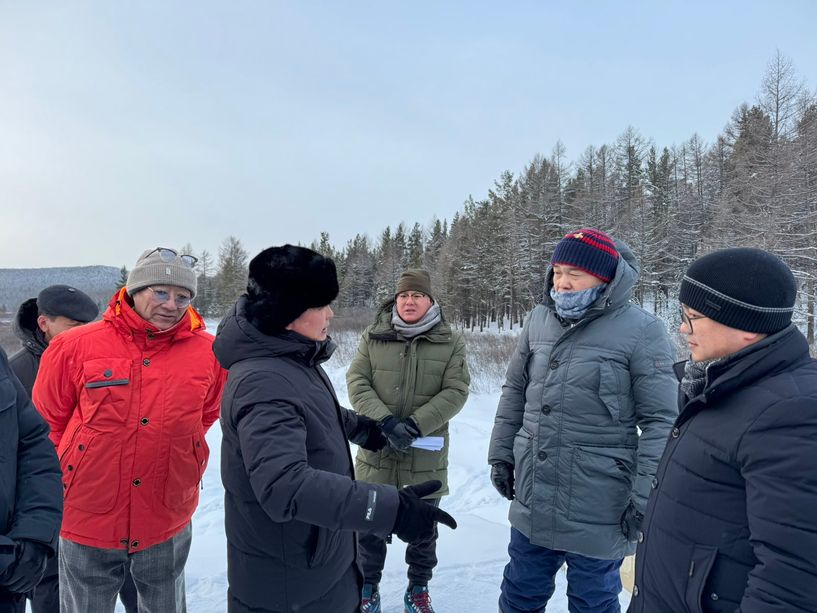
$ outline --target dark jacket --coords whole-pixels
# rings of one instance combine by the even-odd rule
[[[24,347],[8,359],[12,370],[23,385],[30,398],[38,371],[41,357],[47,346],[45,339],[37,324],[38,310],[36,298],[32,298],[22,303],[19,308],[13,323],[13,331]]]
[[[411,415],[423,436],[439,436],[444,438],[443,450],[431,451],[412,448],[405,453],[397,453],[389,447],[377,452],[358,447],[356,469],[358,478],[373,483],[389,483],[398,487],[417,484],[432,479],[440,480],[443,485],[434,495],[436,499],[448,493],[447,473],[449,450],[448,422],[462,409],[468,396],[470,377],[466,362],[465,343],[462,334],[453,330],[448,323],[442,320],[431,329],[408,340],[398,335],[391,323],[393,300],[380,309],[376,322],[364,331],[356,354],[346,375],[349,397],[356,412],[380,421],[392,415],[402,420]]]
[[[793,325],[730,357],[709,366],[704,392],[692,399],[680,398],[681,413],[672,431],[655,478],[644,521],[644,539],[637,549],[635,585],[630,609],[631,613],[684,612],[796,613],[817,611],[817,363],[809,357],[807,341]]]
[[[221,474],[225,490],[225,522],[228,545],[229,612],[351,613],[358,609],[363,577],[357,566],[356,530],[385,536],[392,531],[399,502],[396,488],[355,481],[347,436],[353,436],[357,427],[357,415],[339,405],[330,381],[320,365],[329,358],[334,347],[331,341],[316,342],[290,331],[272,336],[261,334],[245,317],[246,298],[242,297],[221,323],[214,346],[216,357],[229,372],[223,399],[221,420],[222,430]]]
[[[6,354],[0,349],[0,577],[14,559],[13,552],[14,541],[25,540],[40,542],[55,551],[61,522],[63,501],[61,473],[54,446],[48,437],[48,426],[35,409],[21,385],[10,371]],[[0,579],[0,609],[15,597],[5,591]]]
[[[489,463],[504,461],[515,467],[515,496],[509,512],[510,523],[537,545],[600,559],[621,559],[636,548],[623,534],[619,521],[630,501],[640,510],[644,510],[651,482],[678,408],[675,403],[677,386],[671,370],[675,354],[662,321],[630,302],[639,266],[632,252],[621,241],[616,243],[621,255],[615,277],[580,322],[570,325],[559,318],[549,293],[552,286],[552,269],[548,277],[545,304],[537,306],[526,320],[517,348],[509,365],[497,411],[489,449]]]

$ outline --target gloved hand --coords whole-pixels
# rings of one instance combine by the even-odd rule
[[[451,528],[456,530],[457,524],[453,517],[434,505],[422,500],[422,498],[439,490],[443,484],[438,480],[431,480],[416,485],[403,488],[399,490],[399,505],[394,526],[392,532],[402,540],[408,543],[430,540],[434,534],[435,523],[439,522]]]
[[[641,531],[641,527],[644,517],[636,508],[631,501],[621,516],[620,522],[621,530],[627,541],[634,542],[638,541]]]
[[[514,500],[514,467],[507,462],[499,461],[491,465],[491,480],[494,486],[501,495],[509,500]]]
[[[0,577],[0,583],[6,591],[14,593],[24,593],[29,591],[39,584],[45,572],[47,559],[52,554],[52,550],[47,546],[41,543],[27,540],[19,540],[16,545],[15,561],[10,564],[4,573]]]
[[[405,452],[409,449],[412,442],[421,435],[416,424],[410,417],[401,422],[395,416],[390,416],[381,422],[381,427],[388,439],[388,444],[394,449],[399,452]]]
[[[387,445],[388,439],[381,429],[380,424],[375,420],[363,415],[357,415],[357,425],[353,434],[347,438],[349,441],[369,451],[379,451]]]

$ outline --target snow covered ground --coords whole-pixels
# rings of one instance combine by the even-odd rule
[[[508,558],[506,551],[509,534],[507,518],[508,503],[495,492],[488,478],[487,446],[499,393],[498,387],[495,392],[472,395],[462,411],[451,424],[450,487],[452,494],[443,500],[443,507],[457,519],[459,526],[455,532],[442,526],[438,547],[439,564],[429,588],[433,604],[438,613],[468,613],[496,612],[502,572]],[[226,609],[226,542],[223,525],[223,490],[219,476],[221,431],[216,423],[207,436],[212,451],[199,506],[193,520],[193,544],[186,570],[188,609],[191,613],[223,613]],[[396,539],[390,548],[381,588],[384,613],[402,613],[402,597],[406,583],[403,543]],[[329,360],[327,370],[342,401],[347,398],[345,379],[346,365]],[[548,613],[567,612],[564,571],[557,575],[557,590],[547,609]],[[630,596],[625,590],[621,596],[622,609],[626,608]]]

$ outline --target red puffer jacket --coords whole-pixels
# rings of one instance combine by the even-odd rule
[[[225,374],[212,353],[213,337],[206,333],[203,320],[191,306],[176,326],[161,332],[141,318],[127,302],[124,288],[113,297],[101,321],[67,331],[54,339],[44,353],[33,393],[34,404],[49,423],[63,472],[65,507],[61,536],[89,547],[126,549],[134,553],[171,538],[187,524],[197,506],[199,487],[209,454],[204,434],[218,417]]]

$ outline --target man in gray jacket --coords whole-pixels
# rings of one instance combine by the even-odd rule
[[[543,305],[537,306],[528,317],[509,368],[498,407],[489,450],[492,482],[501,494],[512,501],[509,516],[512,527],[509,547],[510,561],[505,569],[499,603],[502,613],[540,612],[554,593],[556,572],[567,561],[568,602],[572,613],[619,613],[620,568],[623,558],[634,551],[651,482],[676,413],[676,386],[671,369],[675,353],[662,322],[629,301],[638,275],[638,264],[627,246],[592,227],[567,234],[555,247]]]

